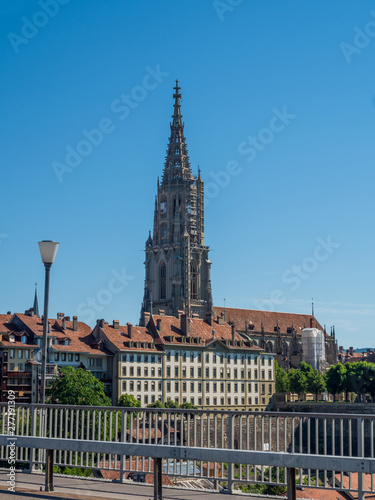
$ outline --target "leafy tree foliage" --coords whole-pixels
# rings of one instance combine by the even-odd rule
[[[182,403],[180,406],[181,409],[197,409],[197,407],[193,405],[193,404],[189,402],[184,402],[186,403]]]
[[[150,404],[146,407],[151,408],[165,408],[165,405],[159,400],[158,400],[153,403]]]
[[[122,394],[118,402],[118,406],[124,407],[128,407],[132,408],[141,407],[141,402],[134,397],[133,395],[125,393],[126,394]]]
[[[345,391],[345,381],[346,381],[345,377],[346,367],[340,363],[336,364],[338,365],[333,366],[326,372],[325,376],[327,389],[333,395],[335,401],[336,394]]]
[[[89,372],[81,368],[75,368],[68,366],[59,369],[59,373],[55,378],[50,388],[50,393],[49,402],[53,404],[75,405],[96,406],[111,406],[111,400],[105,395],[105,385]]]
[[[165,405],[164,403],[165,408],[177,408],[179,407],[178,403],[175,402],[169,399],[165,402]]]
[[[317,401],[317,395],[326,391],[326,384],[324,376],[317,369],[313,369],[309,371],[308,371],[306,375],[307,383],[307,391],[312,393],[315,394],[315,400]]]
[[[287,372],[275,361],[275,383],[276,391],[281,393],[285,393],[289,392],[290,387],[289,384],[289,380]]]
[[[307,378],[305,373],[300,370],[298,370],[292,369],[289,373],[289,380],[290,390],[293,392],[297,393],[298,395],[305,394],[307,391]]]

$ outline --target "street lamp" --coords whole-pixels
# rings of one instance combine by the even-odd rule
[[[49,283],[50,269],[54,261],[59,244],[58,242],[48,240],[39,242],[38,241],[41,257],[45,267],[45,282],[44,305],[43,330],[42,353],[42,363],[41,390],[40,403],[45,404],[46,375],[47,351],[47,333],[48,311],[49,287]]]

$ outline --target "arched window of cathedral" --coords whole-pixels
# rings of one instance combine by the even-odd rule
[[[166,297],[166,266],[164,262],[162,262],[160,266],[159,274],[160,278],[160,288],[159,293],[160,291],[160,299],[165,299]]]
[[[161,228],[161,243],[163,244],[167,243],[167,227],[164,223]]]
[[[166,197],[162,197],[160,204],[160,212],[162,216],[166,215],[167,211],[167,202]]]
[[[266,345],[266,352],[271,353],[273,352],[273,345],[271,341],[268,341]]]
[[[195,300],[198,299],[198,278],[196,266],[193,260],[192,260],[190,264],[191,285],[190,288],[191,295],[191,299]]]

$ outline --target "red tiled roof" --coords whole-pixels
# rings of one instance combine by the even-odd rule
[[[339,486],[345,489],[353,488],[353,490],[350,490],[350,494],[353,500],[358,499],[358,491],[352,491],[358,488],[358,474],[352,472],[351,483],[349,481],[349,475],[345,474],[344,473],[341,481],[341,474],[337,473],[335,476],[335,480],[336,486]],[[372,474],[363,474],[364,477],[363,482],[363,490],[372,490]],[[375,493],[366,493],[365,496],[366,499],[375,499]]]
[[[8,333],[12,330],[10,329],[8,324],[10,320],[12,317],[12,315],[4,314],[0,314],[0,334],[3,333]]]
[[[119,325],[119,329],[113,328],[113,325],[105,324],[104,327],[100,327],[108,340],[119,350],[131,349],[136,351],[145,350],[154,352],[158,350],[156,346],[151,347],[151,343],[154,342],[153,337],[146,327],[136,326],[132,326],[132,338],[129,337],[128,329],[128,325]],[[131,340],[133,343],[133,347],[128,346]],[[148,344],[147,348],[143,347],[144,342]],[[137,342],[141,343],[140,347],[137,347]]]
[[[323,330],[323,328],[314,316],[306,314],[285,313],[281,312],[266,311],[242,309],[218,307],[213,307],[214,315],[224,317],[224,308],[226,313],[226,321],[234,324],[239,331],[245,331],[246,321],[248,325],[252,323],[254,327],[253,331],[261,332],[262,323],[265,332],[274,332],[275,327],[279,326],[281,333],[287,333],[287,328],[291,328],[293,326],[297,333],[301,333],[301,329],[310,327],[310,319],[312,318],[314,322],[314,327]]]
[[[110,466],[107,460],[105,463],[101,462],[99,464],[99,471],[103,479],[108,479],[113,481],[120,479],[120,471],[113,470],[115,466],[114,462],[111,462],[111,468],[102,468]],[[131,479],[132,475],[138,472],[142,472],[142,468],[148,469],[148,463],[141,458],[139,458],[137,462],[136,458],[132,460],[131,467],[132,471],[125,473],[125,479]],[[154,460],[149,460],[151,472],[145,474],[145,482],[148,484],[153,484],[154,480]],[[169,477],[164,474],[162,476],[162,485],[171,485],[173,484]],[[124,465],[125,470],[130,468],[130,461],[131,460],[127,459]]]
[[[189,331],[187,337],[199,338],[207,344],[212,341],[219,340],[224,342],[228,341],[232,341],[232,328],[228,323],[220,324],[216,321],[212,321],[212,326],[202,319],[198,318],[187,319],[189,326]],[[156,325],[159,319],[160,321],[160,326],[159,333],[160,337],[164,343],[172,343],[181,342],[181,338],[185,338],[181,329],[181,320],[173,316],[166,316],[154,315],[153,317]],[[234,340],[239,342],[245,340],[236,331],[234,334]],[[251,345],[245,342],[243,347],[248,349]],[[215,337],[213,337],[213,329],[215,332]],[[260,349],[256,347],[250,347],[253,349]],[[173,341],[169,340],[173,335]]]

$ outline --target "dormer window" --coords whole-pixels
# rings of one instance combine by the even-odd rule
[[[9,336],[9,341],[11,342],[15,342],[15,338],[13,334],[12,334],[10,335]]]
[[[26,344],[27,338],[24,334],[21,338],[21,342],[24,344]]]
[[[69,341],[67,338],[64,343],[65,346],[68,346],[69,345]]]

